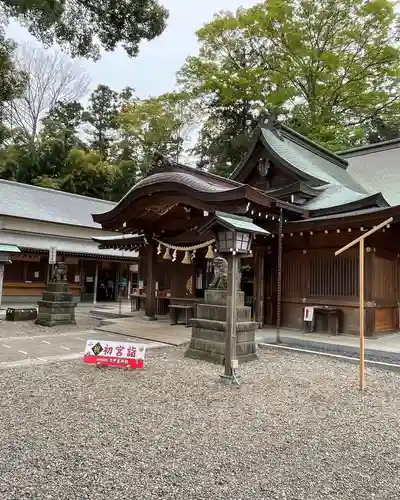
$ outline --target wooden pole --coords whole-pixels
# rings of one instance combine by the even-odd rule
[[[365,320],[364,297],[365,284],[364,265],[364,243],[365,239],[361,239],[359,242],[359,311],[360,317],[359,321],[360,325],[360,362],[359,371],[360,369],[359,379],[360,391],[364,391],[365,385],[365,335],[364,337],[365,329]]]
[[[225,377],[232,378],[234,373],[231,361],[236,359],[236,330],[237,308],[237,296],[238,282],[237,284],[239,257],[234,253],[228,256],[228,272],[227,295],[227,323],[225,349]]]
[[[370,235],[389,224],[393,221],[393,217],[391,217],[386,220],[370,230],[364,234],[355,239],[351,242],[335,252],[335,256],[337,256],[353,246]]]
[[[360,366],[359,383],[360,391],[364,391],[365,385],[365,316],[364,293],[365,289],[364,254],[364,247],[365,239],[370,235],[376,232],[389,224],[393,221],[393,217],[390,217],[364,234],[355,239],[351,242],[335,252],[335,256],[337,256],[358,243],[359,243],[359,310],[360,318],[359,316],[360,332]]]

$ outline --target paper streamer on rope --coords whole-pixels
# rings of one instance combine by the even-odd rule
[[[190,264],[195,257],[197,250],[208,247],[208,250],[206,255],[206,259],[214,259],[214,253],[212,247],[213,243],[215,243],[215,239],[209,240],[205,242],[195,245],[186,247],[173,245],[154,238],[154,239],[158,244],[157,250],[157,254],[160,255],[164,246],[165,252],[163,256],[163,260],[171,260],[175,262],[177,258],[177,251],[184,252],[184,256],[182,262],[184,264]],[[173,251],[172,256],[171,255],[171,250]]]

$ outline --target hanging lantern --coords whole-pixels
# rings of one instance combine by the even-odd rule
[[[160,255],[162,252],[162,248],[161,244],[158,244],[157,250],[157,254]]]
[[[174,262],[176,261],[177,253],[176,248],[173,253],[172,260]]]
[[[163,256],[163,259],[166,260],[170,260],[172,259],[170,251],[170,248],[167,247],[165,250],[165,252]]]
[[[185,251],[185,253],[184,257],[182,261],[182,264],[191,264],[191,260],[190,256],[189,251]]]
[[[209,260],[213,260],[215,256],[212,246],[213,245],[209,245],[208,248],[205,258]]]

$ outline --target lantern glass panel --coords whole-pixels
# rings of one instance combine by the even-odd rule
[[[230,251],[233,247],[233,233],[230,231],[226,231],[222,232],[218,232],[218,245],[219,251],[226,252]]]
[[[237,232],[236,235],[236,249],[239,251],[246,252],[250,250],[251,240],[251,236],[249,233],[241,232]]]

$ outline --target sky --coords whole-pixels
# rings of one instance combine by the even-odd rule
[[[137,95],[141,98],[157,95],[174,90],[176,78],[175,74],[182,66],[187,56],[196,54],[198,49],[197,39],[195,33],[197,29],[213,19],[214,13],[223,10],[235,11],[240,6],[249,7],[255,4],[258,0],[162,0],[161,2],[170,12],[167,28],[160,37],[150,42],[141,43],[141,49],[138,57],[132,59],[127,56],[123,49],[118,49],[112,53],[105,53],[99,62],[95,63],[91,61],[79,61],[91,78],[90,91],[100,84],[105,84],[117,91],[129,86],[135,88]],[[8,36],[16,41],[29,40],[35,41],[27,31],[16,23],[11,22],[8,29]]]

